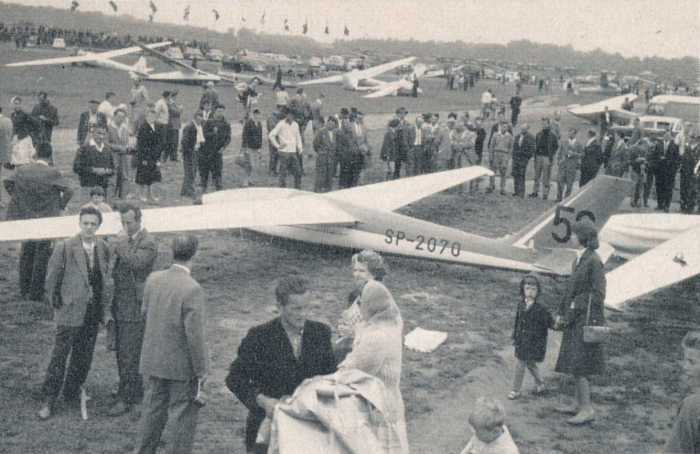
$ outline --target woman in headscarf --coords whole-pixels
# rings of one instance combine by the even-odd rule
[[[567,421],[573,425],[579,425],[593,421],[595,417],[595,412],[591,404],[589,376],[603,373],[603,349],[601,343],[585,343],[583,333],[585,325],[604,325],[605,321],[603,306],[606,289],[606,282],[602,260],[595,250],[599,247],[598,232],[593,222],[585,218],[572,225],[573,240],[585,248],[573,265],[573,269],[560,305],[559,313],[555,322],[555,328],[564,331],[555,371],[573,375],[576,382],[576,394],[577,402],[573,408],[556,408],[559,413],[575,415]]]
[[[357,328],[352,350],[343,362],[338,366],[339,370],[346,369],[357,369],[382,380],[386,390],[386,425],[380,424],[377,436],[387,454],[408,454],[408,446],[403,401],[400,390],[400,382],[402,363],[402,345],[403,323],[399,310],[387,288],[381,283],[375,280],[367,280],[360,296],[360,309],[363,321]]]

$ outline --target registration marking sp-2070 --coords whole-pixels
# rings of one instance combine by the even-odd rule
[[[385,242],[397,246],[403,241],[410,243],[415,243],[415,250],[422,251],[427,251],[439,255],[447,252],[456,257],[460,256],[461,248],[460,243],[444,239],[438,239],[434,237],[428,237],[419,234],[413,239],[407,237],[404,231],[399,230],[387,229],[385,233]]]

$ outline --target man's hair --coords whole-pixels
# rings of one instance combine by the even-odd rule
[[[505,411],[503,405],[496,399],[492,397],[480,397],[476,402],[473,410],[469,417],[469,423],[474,427],[480,427],[486,429],[492,429],[501,427],[505,422]]]
[[[113,93],[115,92],[109,91],[105,93],[105,99],[109,99],[109,98],[114,96],[117,94]]]
[[[108,128],[108,126],[106,122],[104,121],[98,121],[92,126],[92,130],[102,129],[107,130]]]
[[[36,149],[37,157],[40,158],[50,158],[52,155],[52,148],[50,143],[46,142],[42,142],[37,145]],[[0,111],[1,113],[1,108]]]
[[[173,253],[173,260],[183,262],[190,260],[196,253],[198,249],[198,238],[193,234],[181,234],[174,237],[171,246]]]
[[[289,276],[280,280],[275,290],[276,299],[280,306],[286,306],[289,302],[289,295],[301,295],[306,293],[309,289],[309,283],[305,278],[298,276]]]
[[[79,220],[81,220],[84,215],[93,215],[97,217],[98,219],[98,226],[101,225],[103,219],[102,214],[99,210],[94,207],[90,206],[84,206],[86,207],[82,207],[79,213]]]
[[[142,218],[142,213],[141,208],[131,203],[127,203],[120,206],[119,211],[122,215],[126,214],[130,211],[133,211],[135,215],[135,221],[140,222]]]
[[[105,193],[104,189],[100,186],[95,186],[90,189],[90,196],[99,195],[103,196],[106,194]]]

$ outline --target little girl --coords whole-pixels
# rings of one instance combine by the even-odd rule
[[[546,353],[548,332],[553,326],[553,319],[549,311],[537,301],[541,291],[541,285],[535,274],[529,274],[520,282],[520,294],[522,299],[517,308],[513,338],[515,346],[515,355],[518,362],[516,369],[513,387],[513,391],[508,395],[509,400],[518,399],[521,395],[520,391],[526,367],[532,375],[536,383],[535,394],[544,392],[544,385],[539,373],[537,364],[543,361]]]

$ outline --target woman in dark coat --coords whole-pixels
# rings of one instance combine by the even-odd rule
[[[588,324],[593,325],[601,325],[605,323],[603,306],[606,289],[606,282],[603,263],[595,250],[599,246],[597,229],[591,220],[585,218],[573,224],[572,231],[574,240],[585,248],[578,261],[574,263],[572,272],[562,299],[554,327],[563,331],[562,341],[555,371],[573,375],[576,381],[576,389],[577,405],[572,408],[557,409],[560,413],[575,414],[567,421],[571,424],[578,425],[593,421],[596,415],[590,401],[590,387],[588,376],[603,373],[603,351],[601,343],[583,343],[583,327]],[[590,318],[586,317],[590,306]]]
[[[158,160],[160,156],[160,148],[159,137],[155,126],[156,114],[155,110],[149,110],[146,117],[146,122],[142,123],[138,130],[137,137],[137,161],[135,182],[140,186],[141,197],[140,198],[142,202],[153,201],[159,200],[151,195],[151,185],[161,181],[162,177],[158,165]]]

